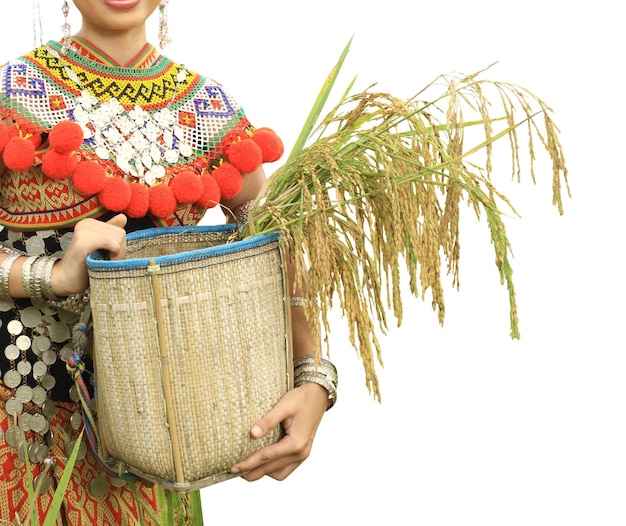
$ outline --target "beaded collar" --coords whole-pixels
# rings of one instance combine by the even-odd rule
[[[235,99],[218,83],[191,71],[156,52],[149,44],[132,62],[140,67],[123,67],[114,64],[88,42],[75,39],[72,47],[62,56],[59,42],[51,42],[0,68],[0,115],[16,122],[3,140],[0,126],[0,149],[9,174],[0,180],[0,224],[29,229],[72,224],[83,217],[100,215],[108,211],[125,213],[132,218],[150,216],[157,225],[195,224],[208,208],[236,195],[242,186],[242,174],[254,171],[264,162],[273,162],[282,156],[282,143],[271,129],[254,129]]]
[[[131,68],[144,68],[154,65],[160,57],[160,55],[156,47],[149,43],[145,44],[136,56],[131,59],[127,64],[120,64],[114,59],[104,52],[100,50],[93,44],[86,39],[74,36],[71,40],[70,48],[74,51],[89,59],[109,66]]]

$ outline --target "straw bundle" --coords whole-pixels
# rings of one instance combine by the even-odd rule
[[[322,119],[317,120],[351,43],[347,44],[336,68],[331,73],[287,162],[271,176],[257,200],[244,227],[244,236],[279,231],[297,263],[299,284],[304,286],[309,299],[307,313],[311,320],[322,320],[321,332],[330,332],[329,314],[336,300],[349,328],[350,340],[362,359],[368,390],[380,399],[376,363],[383,364],[377,330],[387,330],[387,311],[391,309],[399,326],[402,320],[401,281],[402,267],[407,271],[411,293],[424,300],[429,290],[433,308],[442,324],[445,313],[443,275],[451,275],[453,285],[458,287],[460,207],[465,202],[479,217],[486,216],[501,282],[507,286],[510,306],[510,335],[519,338],[517,310],[510,257],[511,249],[504,222],[506,211],[517,213],[507,197],[498,191],[491,179],[493,146],[502,139],[507,139],[511,156],[513,178],[520,179],[523,163],[519,132],[525,128],[531,178],[535,180],[535,160],[537,144],[548,154],[552,167],[553,204],[563,213],[561,195],[567,184],[567,171],[557,128],[551,118],[552,111],[542,100],[520,86],[482,79],[486,69],[469,76],[440,76],[409,100],[369,90],[353,95],[344,94],[337,105]],[[480,130],[479,140],[468,147],[465,142],[470,128]],[[500,102],[496,116],[489,95],[492,90]],[[475,164],[479,153],[483,155],[483,165]],[[476,116],[467,121],[466,112]]]

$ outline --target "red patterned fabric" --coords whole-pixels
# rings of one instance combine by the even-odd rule
[[[122,487],[110,486],[104,496],[92,497],[89,490],[93,478],[105,476],[91,452],[87,449],[87,455],[75,465],[65,496],[61,513],[55,523],[59,526],[66,524],[77,526],[108,526],[145,524],[154,526],[186,524],[202,525],[202,518],[189,516],[190,507],[182,503],[180,496],[173,494],[168,495],[161,487],[144,485],[138,482],[128,482]],[[4,439],[0,439],[0,524],[8,523],[18,517],[24,523],[30,524],[25,515],[28,510],[28,480],[26,463],[19,459],[15,448],[10,447]],[[66,456],[67,442],[77,437],[77,432],[70,432],[69,419],[76,408],[75,404],[57,402],[57,411],[49,421],[55,438],[50,454],[58,461],[54,471],[57,481],[61,476]],[[0,427],[3,436],[13,424],[13,418],[4,411],[5,402],[11,395],[10,391],[0,385]],[[49,490],[36,499],[36,508],[42,524],[52,501],[54,487],[50,486]],[[40,474],[41,464],[32,464],[32,478]],[[196,494],[190,498],[200,498]]]

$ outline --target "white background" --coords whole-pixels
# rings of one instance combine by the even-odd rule
[[[530,0],[522,3],[477,1],[419,2],[415,0],[319,0],[313,3],[241,0],[231,3],[172,0],[170,14],[173,45],[166,51],[173,58],[225,84],[242,103],[254,125],[273,127],[290,149],[324,79],[351,35],[356,35],[338,87],[342,89],[356,73],[360,90],[377,81],[379,89],[407,98],[443,72],[472,73],[497,62],[486,76],[524,86],[552,105],[565,150],[573,197],[565,200],[564,217],[551,206],[550,165],[540,164],[535,187],[527,177],[520,185],[512,184],[506,162],[494,178],[524,217],[508,220],[522,337],[515,341],[509,339],[507,294],[498,279],[485,223],[468,218],[462,226],[461,291],[448,287],[446,324],[441,328],[428,304],[407,295],[403,325],[383,338],[382,403],[367,394],[361,367],[338,316],[332,334],[332,359],[340,370],[340,399],[321,424],[311,458],[285,482],[233,480],[202,490],[206,523],[272,525],[277,523],[448,526],[467,525],[626,525],[625,345],[623,340],[622,211],[624,191],[623,142],[625,115],[619,61],[624,49],[619,3],[602,0],[585,4]],[[32,48],[30,2],[2,0],[4,11],[20,15],[3,29],[0,61]],[[61,0],[43,0],[45,37],[59,37]],[[156,44],[155,19],[149,37]]]

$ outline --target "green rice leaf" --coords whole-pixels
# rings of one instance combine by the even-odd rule
[[[83,436],[82,430],[76,441],[71,454],[66,464],[54,494],[52,502],[46,516],[43,526],[54,526],[57,521],[62,503],[77,457],[79,451],[79,447]]]
[[[301,152],[309,138],[326,104],[328,98],[345,60],[350,48],[353,36],[346,45],[337,63],[327,77],[318,95],[298,137],[288,158],[289,160]]]

